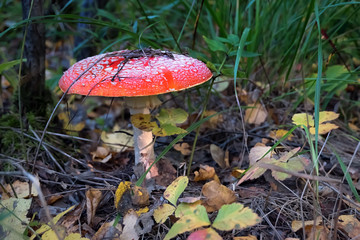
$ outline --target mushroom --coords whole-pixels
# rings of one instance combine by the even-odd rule
[[[140,113],[145,114],[149,114],[151,110],[161,103],[157,95],[186,89],[208,81],[212,76],[211,72],[204,63],[198,60],[184,55],[173,53],[168,51],[154,50],[150,48],[136,50],[124,50],[98,55],[84,59],[76,63],[72,66],[64,73],[59,82],[59,87],[67,94],[77,94],[89,96],[125,97],[125,103],[129,107],[131,115]],[[133,126],[134,132],[135,165],[141,163],[146,170],[155,160],[153,137],[152,132],[143,131]]]

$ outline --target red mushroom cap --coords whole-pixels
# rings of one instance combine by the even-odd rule
[[[213,75],[203,62],[187,56],[166,52],[163,55],[159,54],[160,50],[152,50],[157,51],[156,55],[139,56],[131,58],[128,57],[132,51],[126,50],[98,55],[84,59],[76,63],[67,70],[59,81],[59,85],[61,89],[69,94],[77,94],[95,96],[100,96],[115,97],[124,96],[128,97],[156,95],[186,89],[200,84],[210,79]]]

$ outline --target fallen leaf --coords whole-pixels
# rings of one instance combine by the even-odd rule
[[[98,146],[95,152],[90,152],[91,156],[92,154],[92,159],[93,161],[107,163],[102,161],[105,159],[110,157],[107,156],[113,157],[112,156],[110,152],[109,148],[104,147],[100,146]]]
[[[98,206],[101,200],[102,196],[102,192],[99,190],[94,188],[90,188],[90,189],[86,191],[86,198],[87,216],[87,224],[91,226],[92,221],[94,217]]]
[[[164,223],[168,217],[174,213],[175,209],[175,207],[169,204],[163,204],[159,206],[159,207],[154,210],[153,216],[157,224],[158,223]]]
[[[347,233],[350,238],[354,238],[358,236],[360,236],[360,223],[358,219],[353,215],[340,215],[338,219],[338,225],[340,229]]]
[[[274,150],[270,151],[271,147],[267,146],[259,145],[257,145],[252,148],[251,149],[249,155],[249,165],[252,166],[258,161],[261,159],[268,160],[270,160],[273,154],[274,154]]]
[[[131,210],[124,216],[123,223],[124,226],[122,234],[120,236],[120,240],[137,240],[139,237],[137,233],[136,232],[135,227],[137,222],[138,216],[136,212],[132,210]]]
[[[229,151],[225,151],[216,145],[215,144],[211,144],[210,147],[210,152],[213,159],[222,169],[230,167],[229,162]]]
[[[213,179],[213,178],[218,180],[218,177],[216,175],[215,170],[214,168],[207,165],[200,165],[200,167],[199,171],[195,171],[194,174],[195,174],[194,181],[202,181],[206,180]]]
[[[189,146],[189,144],[184,142],[185,143],[178,143],[174,145],[174,149],[181,152],[182,155],[186,156],[191,154],[190,144]]]
[[[153,128],[157,127],[157,123],[151,119],[153,117],[149,114],[144,114],[138,113],[140,114],[135,114],[131,116],[130,120],[133,125],[134,126],[139,129],[145,131],[152,131]]]
[[[234,192],[225,186],[221,184],[214,180],[210,182],[209,182],[204,185],[202,189],[202,193],[205,198],[203,201],[203,204],[206,208],[207,212],[211,212],[219,210],[224,204],[228,204],[232,203],[236,201],[236,197]]]
[[[29,184],[28,182],[24,182],[17,180],[11,184],[7,184],[5,188],[7,193],[9,193],[12,197],[23,198],[28,198],[29,196]],[[33,183],[32,184],[31,191],[31,195],[33,196],[37,196],[38,194],[35,187]],[[9,198],[9,196],[7,194],[3,194],[2,196],[2,200],[10,199]],[[15,191],[16,195],[14,194],[13,190]]]
[[[324,123],[326,122],[334,120],[338,118],[339,114],[336,113],[331,111],[321,111],[323,112],[319,112],[319,128],[318,130],[319,134],[325,134],[332,130],[336,129],[339,127],[337,125],[330,123]],[[298,114],[294,114],[292,118],[293,124],[298,125],[304,125],[308,127],[311,134],[315,134],[315,125],[314,121],[313,116],[306,113],[300,113]]]
[[[315,224],[316,226],[322,223],[322,219],[321,217],[317,217],[316,221],[312,220],[305,221],[305,222],[297,220],[292,221],[291,226],[292,231],[295,232],[296,232],[304,227],[311,227]]]
[[[164,193],[164,198],[166,199],[175,206],[176,206],[177,201],[182,192],[184,191],[188,184],[189,179],[185,176],[180,176],[171,183],[167,188]]]
[[[268,115],[268,114],[265,108],[262,104],[258,103],[255,104],[248,104],[249,109],[248,107],[245,111],[245,116],[244,118],[246,123],[258,125],[262,124],[266,119]]]
[[[49,223],[45,224],[42,224],[40,228],[36,230],[37,235],[33,234],[30,238],[31,239],[35,239],[37,236],[38,235],[45,234],[46,238],[50,240],[51,239],[57,239],[56,235],[54,231],[51,227],[51,224]],[[70,211],[74,209],[75,205],[68,208],[68,209],[62,212],[55,216],[52,220],[53,225],[56,225],[57,223],[60,219],[61,218]],[[59,230],[59,231],[64,232],[64,236],[65,238],[65,228],[60,226],[58,227],[62,227]],[[54,233],[56,238],[51,238],[54,235]],[[47,238],[48,236],[49,238]]]
[[[69,234],[68,236],[66,236],[64,240],[90,240],[89,238],[81,237],[81,234],[77,233],[73,233]]]
[[[129,148],[127,147],[132,147],[134,146],[133,133],[131,130],[120,130],[119,126],[116,125],[113,129],[114,133],[110,133],[102,132],[101,135],[101,139],[104,143],[105,146],[109,147],[111,151],[117,152],[121,152],[125,151]]]
[[[197,205],[195,209],[191,212],[183,216],[176,222],[174,224],[166,235],[164,239],[165,240],[169,240],[177,235],[185,232],[194,230],[194,229],[207,226],[211,224],[206,211],[205,207],[201,205]]]
[[[195,209],[197,209],[197,206],[202,204],[201,203],[200,201],[196,201],[198,202],[190,203],[180,203],[177,207],[175,213],[175,217],[180,218],[186,215],[191,214],[192,214]]]
[[[257,237],[252,235],[247,235],[249,236],[234,237],[233,240],[257,240]]]
[[[278,140],[285,136],[287,133],[288,135],[288,131],[283,129],[277,129],[279,130],[274,130],[269,133],[269,137],[270,137],[275,140]],[[292,141],[292,139],[294,136],[293,134],[289,134],[286,138],[286,140]]]
[[[26,217],[31,205],[32,199],[10,198],[11,199],[2,200],[0,201],[1,205],[0,210],[0,219],[1,239],[23,239],[23,234],[27,227],[27,223],[29,225],[30,219]]]
[[[239,203],[233,203],[231,204],[223,205],[220,209],[217,216],[213,222],[212,227],[222,231],[229,231],[233,229],[243,229],[247,227],[253,226],[260,222],[261,218],[249,208],[244,206]]]
[[[148,206],[149,204],[149,194],[146,188],[138,186],[134,186],[131,188],[132,192],[131,196],[132,200],[132,203],[136,206],[141,207]]]
[[[224,239],[213,229],[211,228],[207,228],[205,229],[199,230],[192,233],[191,233],[187,239],[188,240],[220,240]]]
[[[117,224],[115,228],[113,225],[115,220],[110,221],[112,222],[107,222],[103,223],[99,229],[94,235],[91,239],[92,240],[114,239],[117,239],[120,235],[122,232],[122,228],[121,224]]]

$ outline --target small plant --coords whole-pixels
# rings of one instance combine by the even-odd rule
[[[239,203],[226,204],[221,207],[215,220],[211,223],[208,217],[206,209],[201,203],[201,201],[197,199],[191,203],[181,203],[177,205],[178,198],[188,185],[188,178],[184,176],[180,176],[175,181],[170,184],[164,193],[164,198],[168,200],[171,204],[164,203],[154,211],[154,218],[157,223],[164,223],[168,217],[174,213],[175,217],[179,219],[174,224],[166,235],[164,239],[170,239],[182,233],[195,230],[199,228],[204,228],[191,233],[188,239],[222,239],[215,229],[222,231],[229,231],[235,229],[243,229],[254,225],[260,222],[261,218],[249,208],[245,207]]]

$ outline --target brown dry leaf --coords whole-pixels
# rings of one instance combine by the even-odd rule
[[[285,240],[300,240],[300,238],[285,238]]]
[[[234,237],[233,240],[257,240],[257,237],[252,235],[247,235],[249,236]]]
[[[8,193],[13,197],[15,197],[15,195],[12,189],[12,187],[15,191],[17,198],[25,198],[29,196],[29,183],[17,180],[11,184],[7,184],[5,188],[7,193]],[[31,190],[32,196],[37,196],[38,194],[34,185],[33,183],[32,186]],[[10,199],[9,198],[9,196],[7,194],[3,194],[2,196],[2,200]]]
[[[274,130],[269,133],[269,137],[275,140],[279,140],[280,139],[288,133],[288,131],[283,129],[277,129],[279,130]],[[292,141],[292,139],[294,136],[293,134],[289,134],[286,139],[287,140]]]
[[[97,208],[101,200],[102,196],[102,192],[99,190],[94,188],[90,188],[90,189],[86,191],[86,198],[87,216],[87,222],[91,227],[91,224],[95,215]]]
[[[297,232],[299,230],[303,228],[303,226],[308,227],[312,227],[316,222],[316,225],[318,225],[322,223],[322,219],[321,217],[317,217],[316,221],[314,222],[314,220],[309,220],[304,222],[304,225],[302,221],[296,220],[292,221],[291,226],[291,228],[293,232]]]
[[[360,211],[360,208],[355,205],[349,201],[345,199],[343,199],[343,202],[350,207],[356,209],[358,211]],[[351,196],[350,195],[346,195],[347,198],[351,199]]]
[[[262,124],[266,119],[268,115],[268,114],[264,106],[259,103],[255,103],[257,104],[248,104],[247,106],[251,108],[246,109],[244,118],[246,123],[258,125]]]
[[[219,210],[224,204],[230,204],[236,201],[236,197],[234,192],[225,186],[221,184],[214,180],[210,182],[209,182],[204,185],[202,189],[202,193],[205,198],[202,203],[206,208],[207,212],[211,212]]]
[[[199,171],[195,171],[194,174],[195,174],[194,181],[200,181],[212,179],[215,178],[213,179],[217,178],[218,179],[216,175],[215,170],[214,168],[207,165],[200,165],[200,167]]]
[[[186,156],[191,154],[190,144],[189,146],[189,144],[184,142],[185,143],[178,143],[174,145],[174,149],[181,152],[181,154]]]
[[[324,226],[317,226],[313,227],[308,227],[305,229],[307,237],[306,240],[311,240],[315,239],[320,240],[328,240],[329,238],[329,230]]]
[[[138,186],[134,186],[130,189],[132,189],[132,202],[135,206],[142,207],[149,205],[149,194],[146,188]]]
[[[127,240],[131,239],[132,240],[137,240],[139,237],[135,229],[138,217],[137,213],[133,210],[130,210],[124,217],[123,221],[123,225],[124,225],[123,231],[120,237],[120,240]]]
[[[211,144],[210,147],[210,152],[213,159],[222,169],[230,167],[229,160],[229,151],[225,151],[221,148],[214,144]]]
[[[114,220],[110,222],[105,222],[95,234],[91,239],[91,240],[95,240],[112,239],[118,239],[119,236],[122,231],[122,227],[121,224],[117,224],[116,229],[114,226],[113,228],[114,222],[116,220]]]
[[[360,223],[358,219],[353,215],[340,215],[339,218],[338,224],[339,228],[346,232],[350,238],[355,238],[356,236],[360,236]]]

